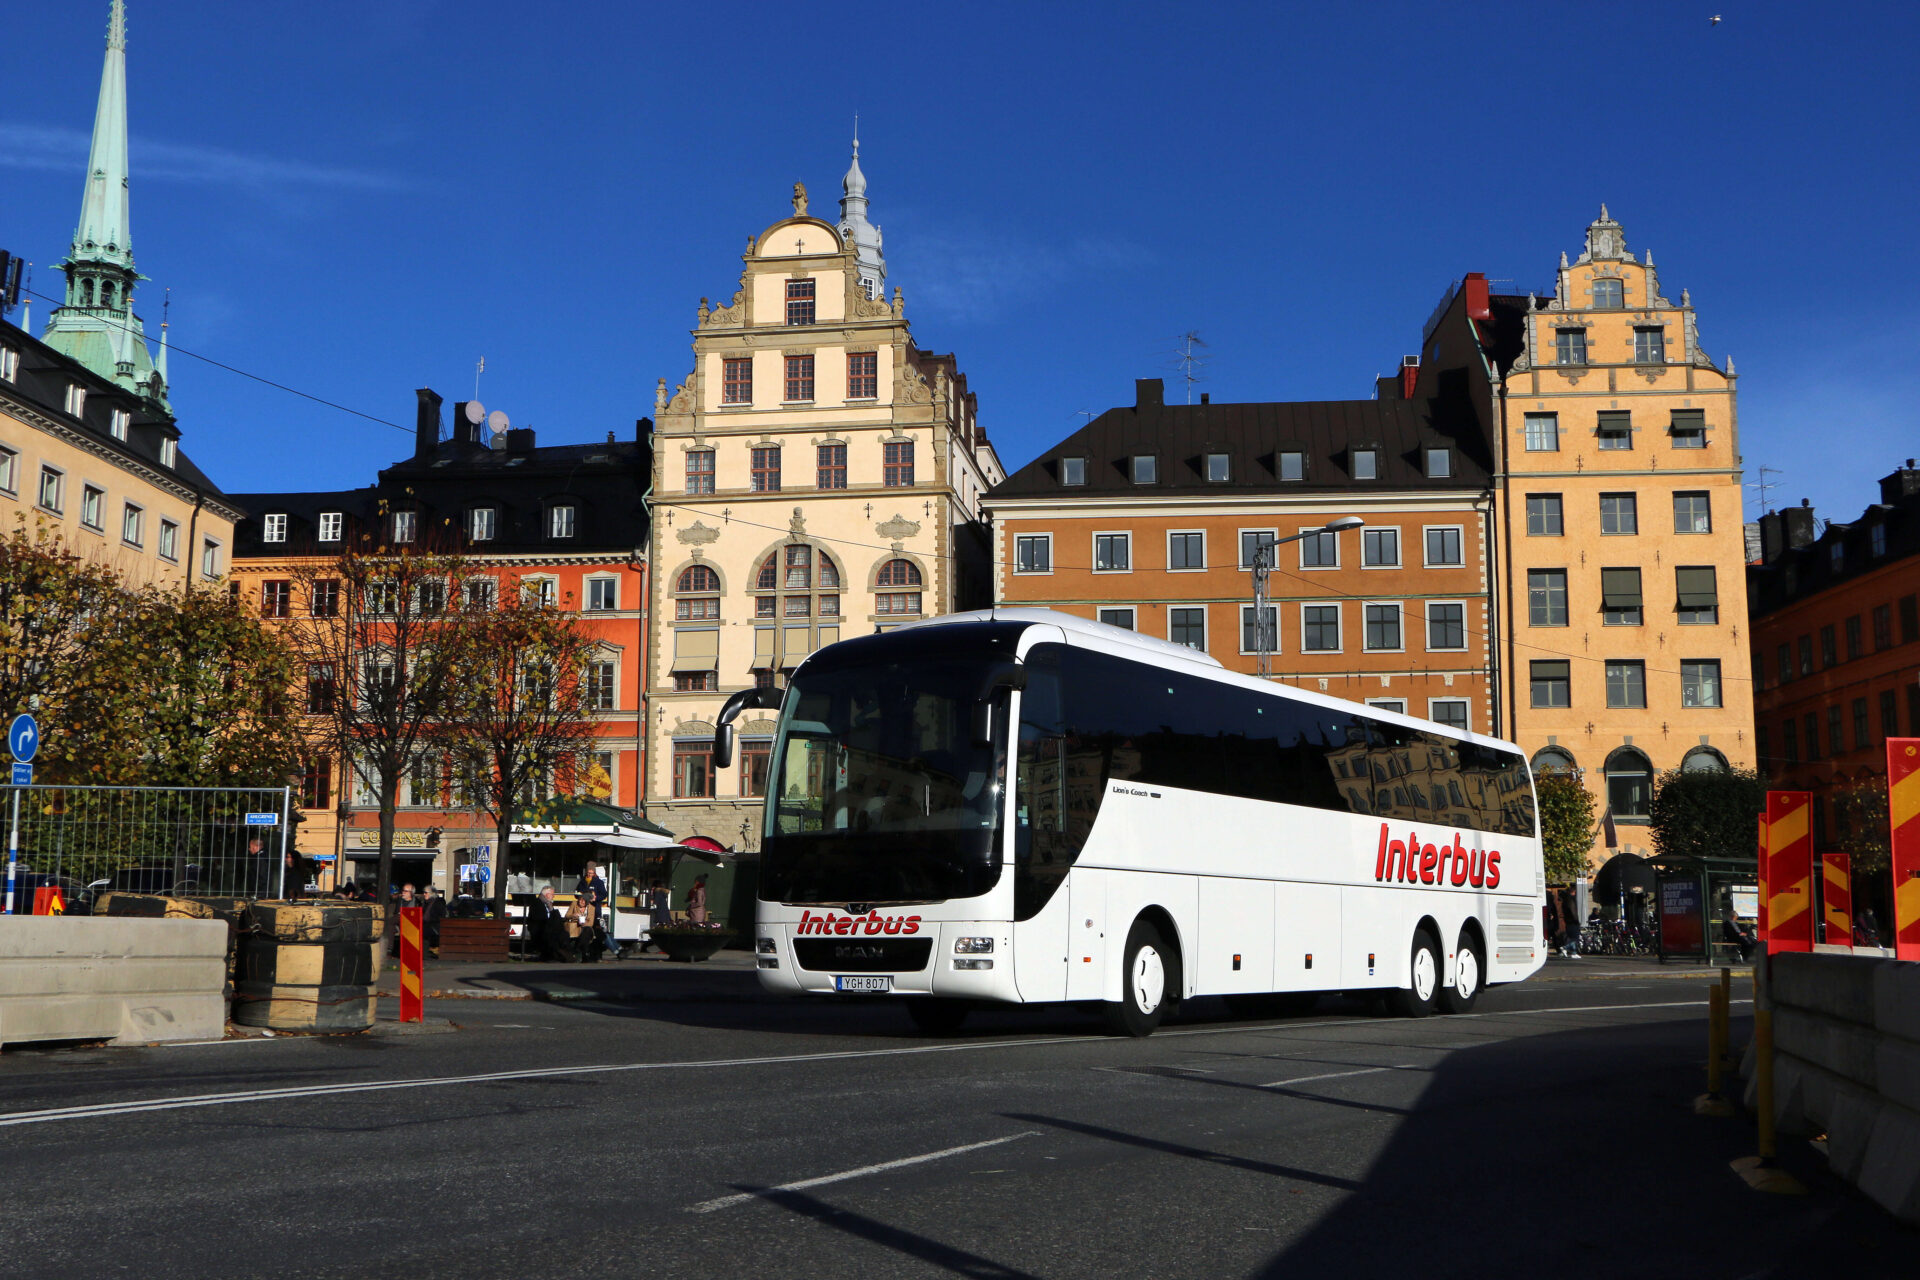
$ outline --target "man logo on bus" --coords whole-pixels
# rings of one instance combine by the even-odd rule
[[[1456,831],[1450,844],[1422,844],[1417,833],[1410,831],[1406,840],[1392,838],[1387,824],[1383,823],[1380,829],[1375,880],[1492,889],[1500,884],[1500,852],[1491,850],[1466,849]]]
[[[846,935],[859,934],[874,935],[885,934],[913,935],[919,932],[922,916],[882,916],[872,911],[862,916],[815,916],[809,911],[804,911],[796,931],[796,935]]]

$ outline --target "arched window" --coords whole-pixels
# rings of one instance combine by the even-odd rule
[[[909,587],[916,588],[922,586],[922,576],[918,567],[906,559],[896,558],[882,565],[876,577],[876,594],[875,613],[885,615],[916,615],[922,612],[922,593],[918,590],[888,590],[887,588]]]
[[[1630,819],[1644,820],[1650,816],[1653,775],[1651,763],[1647,756],[1635,748],[1622,747],[1609,754],[1605,766],[1608,804],[1615,820]]]
[[[111,282],[103,282],[100,300],[103,307],[112,308],[114,304],[115,291],[114,286]]]
[[[917,587],[922,585],[922,576],[917,566],[905,559],[893,559],[882,565],[876,579],[876,587]]]
[[[1724,773],[1730,771],[1729,764],[1722,753],[1710,746],[1698,746],[1686,752],[1680,767],[1683,772],[1713,772]]]
[[[81,305],[91,307],[94,303],[94,282],[92,277],[84,278],[81,283]]]
[[[1550,746],[1536,753],[1532,761],[1532,769],[1536,776],[1551,773],[1573,775],[1578,771],[1574,757],[1564,749],[1556,746]]]
[[[680,592],[715,592],[721,589],[718,573],[709,565],[693,565],[683,572],[675,589]]]
[[[756,616],[763,618],[838,618],[840,614],[839,594],[842,580],[838,565],[828,553],[804,544],[789,544],[778,549],[763,561],[756,575],[755,591],[762,594],[756,598]]]
[[[1624,288],[1623,281],[1617,278],[1603,278],[1595,278],[1593,285],[1593,298],[1595,309],[1618,309],[1624,307]]]
[[[720,617],[720,601],[718,596],[721,586],[719,574],[710,565],[694,564],[683,571],[676,582],[675,621],[691,621],[714,620]]]

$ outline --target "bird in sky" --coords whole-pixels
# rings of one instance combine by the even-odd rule
[[[1722,19],[1721,15],[1716,14],[1710,17],[1710,25],[1717,25],[1721,23]]]

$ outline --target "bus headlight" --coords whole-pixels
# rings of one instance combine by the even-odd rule
[[[767,955],[777,954],[777,949],[775,939],[768,936],[759,936],[757,943],[758,954]]]
[[[992,959],[976,958],[956,958],[952,962],[955,970],[991,970],[994,963]]]
[[[989,954],[995,951],[995,939],[991,937],[962,937],[955,940],[954,949],[955,954]]]

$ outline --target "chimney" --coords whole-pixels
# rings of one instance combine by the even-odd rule
[[[1164,405],[1164,384],[1162,378],[1136,379],[1136,409],[1148,407],[1159,407]]]
[[[1782,515],[1777,512],[1769,511],[1762,514],[1758,522],[1761,547],[1761,562],[1770,564],[1777,559],[1785,548]]]
[[[1416,354],[1403,357],[1400,378],[1400,393],[1402,399],[1412,399],[1417,384],[1420,365],[1420,356]]]
[[[1816,533],[1815,513],[1809,500],[1803,499],[1800,506],[1788,508],[1780,513],[1784,530],[1786,549],[1799,549],[1810,545],[1815,541]]]
[[[1920,493],[1920,470],[1915,470],[1915,459],[1905,459],[1905,466],[1880,481],[1881,501],[1888,505],[1897,504],[1901,499]]]
[[[1210,393],[1202,392],[1200,396],[1200,403],[1203,405],[1210,405]]]
[[[484,418],[481,423],[469,422],[467,415],[467,406],[472,402],[454,402],[452,436],[456,442],[464,442],[481,443]]]
[[[522,454],[531,452],[535,446],[535,431],[531,428],[510,428],[506,433],[506,449],[509,454]]]
[[[417,403],[416,434],[416,457],[422,458],[430,456],[436,451],[439,443],[441,397],[430,388],[416,389]]]
[[[653,419],[644,417],[636,420],[635,439],[637,443],[645,444],[650,440],[654,429]]]
[[[1475,272],[1466,274],[1463,283],[1463,290],[1467,317],[1477,321],[1485,321],[1491,318],[1489,291],[1489,285],[1484,273]]]

